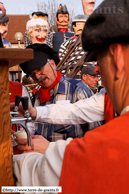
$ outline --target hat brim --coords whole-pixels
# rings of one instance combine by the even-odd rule
[[[47,45],[45,44],[40,44],[36,43],[36,44],[29,45],[26,49],[33,49],[34,51],[34,58],[30,60],[20,64],[20,66],[24,72],[25,73],[27,74],[27,78],[30,74],[30,72],[36,69],[45,65],[46,65],[48,59],[53,59],[56,65],[60,62],[59,61],[58,53]]]

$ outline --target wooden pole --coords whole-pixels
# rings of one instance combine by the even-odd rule
[[[11,135],[10,110],[9,91],[9,67],[11,67],[20,63],[24,62],[33,58],[33,50],[31,49],[10,49],[0,48],[0,194],[1,192],[1,187],[4,186],[14,186],[13,170],[12,161],[12,150]]]
[[[13,186],[14,184],[13,174],[12,165],[12,147],[11,140],[10,118],[10,114],[9,95],[9,80],[8,76],[9,63],[4,61],[0,61],[0,186]]]

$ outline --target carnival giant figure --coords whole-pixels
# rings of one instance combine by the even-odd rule
[[[7,15],[3,16],[2,15],[1,13],[0,16],[0,32],[3,44],[4,47],[7,48],[12,48],[11,43],[5,39],[6,36],[8,32],[9,18]]]
[[[70,32],[68,32],[69,17],[69,13],[67,9],[66,5],[62,6],[61,3],[57,11],[56,16],[56,21],[58,28],[58,32],[53,34],[53,49],[57,51],[58,53],[61,44],[65,41],[69,39],[70,37],[74,36],[74,33]]]
[[[33,12],[32,15],[32,19],[42,19],[46,21],[47,21],[48,17],[48,14],[43,12],[37,11],[39,12]],[[46,44],[52,48],[54,46],[52,45],[53,33],[50,31],[48,31],[46,39]],[[32,44],[32,42],[31,38],[28,34],[26,30],[24,38],[24,46],[26,47]],[[36,25],[36,22],[35,23]]]
[[[88,17],[88,15],[78,15],[73,19],[72,23],[72,27],[74,31],[75,35],[66,41],[61,44],[59,51],[59,57],[61,62],[60,63],[57,67],[58,69],[59,70],[64,73],[64,76],[67,72],[67,76],[76,65],[79,61],[80,61],[80,65],[83,65],[81,64],[85,62],[84,61],[83,59],[81,63],[80,59],[81,60],[82,58],[85,54],[85,52],[82,47],[81,42],[81,36],[78,36],[81,34],[84,27],[86,21]],[[72,74],[72,78],[74,77]]]

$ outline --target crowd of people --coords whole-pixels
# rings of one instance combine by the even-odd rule
[[[95,1],[86,0],[82,0],[82,3],[85,15],[77,15],[74,19],[72,23],[73,32],[68,32],[69,14],[67,7],[60,5],[56,14],[56,20],[58,28],[58,32],[54,33],[50,32],[47,20],[48,14],[41,12],[32,12],[32,18],[27,22],[25,36],[25,49],[33,49],[34,53],[33,59],[20,64],[21,68],[26,75],[23,80],[25,84],[10,81],[9,85],[12,95],[9,102],[14,102],[15,95],[29,96],[29,106],[28,110],[32,119],[27,125],[31,136],[31,146],[28,146],[27,139],[16,138],[17,146],[17,151],[13,156],[13,169],[16,179],[16,186],[62,186],[62,194],[82,194],[86,193],[91,194],[108,194],[129,193],[128,176],[129,176],[128,167],[128,146],[129,142],[128,135],[128,122],[129,101],[128,80],[129,67],[128,63],[129,47],[129,26],[127,22],[129,15],[129,0],[105,0],[93,11]],[[0,8],[2,11],[0,18],[0,30],[4,28],[8,25],[8,19],[4,5],[0,2]],[[39,86],[31,100],[24,85],[28,82]],[[70,60],[63,63],[64,69],[68,67],[68,73],[63,77],[63,70],[59,70],[59,64],[64,60],[66,56],[71,56]],[[78,70],[79,79],[69,78],[69,72],[80,66]],[[102,89],[98,92],[97,85],[101,75]],[[6,29],[1,35],[4,48]],[[22,116],[24,112],[20,104],[19,111]],[[12,111],[15,105],[11,103],[10,108]],[[70,52],[74,46],[74,52]],[[7,24],[1,27],[3,23]]]

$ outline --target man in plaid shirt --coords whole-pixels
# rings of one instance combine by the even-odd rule
[[[34,51],[34,59],[31,60],[24,63],[20,65],[23,70],[27,75],[27,76],[31,76],[34,80],[36,82],[41,86],[41,89],[36,93],[34,98],[33,101],[33,105],[36,106],[43,106],[49,104],[62,104],[73,103],[79,100],[90,97],[93,94],[91,90],[83,83],[76,80],[64,77],[63,77],[59,71],[56,71],[56,65],[59,61],[58,57],[58,53],[45,44],[36,44],[28,46],[28,48],[32,48]],[[96,122],[92,124],[78,125],[64,125],[42,124],[38,124],[36,134],[41,135],[50,141],[55,141],[59,139],[66,139],[69,137],[75,138],[78,137],[82,137],[86,131],[90,130],[102,124],[100,123],[102,122]],[[34,130],[33,135],[35,132]]]

